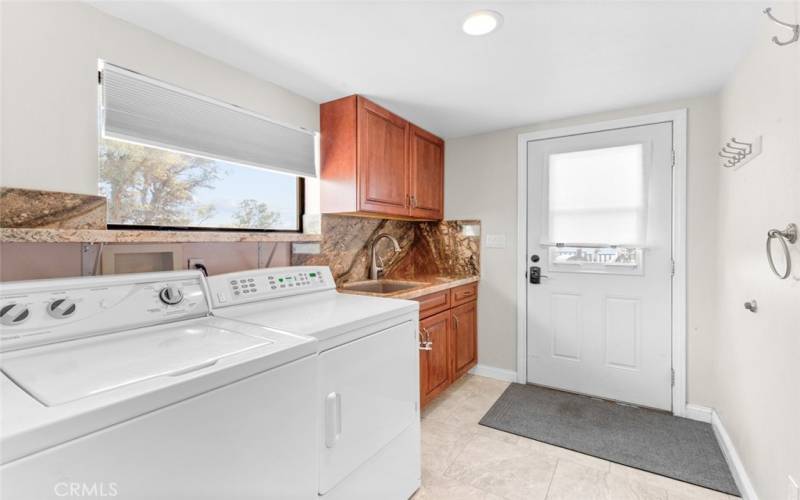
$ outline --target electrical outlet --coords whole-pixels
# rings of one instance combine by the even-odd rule
[[[787,500],[800,500],[800,489],[796,480],[790,475],[788,477],[787,496]]]

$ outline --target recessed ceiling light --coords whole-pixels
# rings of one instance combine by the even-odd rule
[[[502,25],[503,18],[501,14],[495,11],[487,10],[482,10],[471,13],[465,20],[462,26],[463,31],[467,34],[473,36],[480,36],[488,34],[494,31]]]

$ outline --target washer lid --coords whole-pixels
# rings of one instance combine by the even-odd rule
[[[25,391],[47,406],[54,406],[157,377],[180,375],[211,366],[224,357],[274,343],[270,340],[230,330],[199,320],[177,324],[171,327],[145,329],[100,336],[25,350],[2,361],[1,370]]]

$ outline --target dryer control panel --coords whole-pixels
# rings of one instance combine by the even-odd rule
[[[208,278],[213,307],[220,307],[257,301],[327,290],[332,290],[336,288],[330,269],[325,266],[298,266],[294,267],[265,268],[213,276]]]

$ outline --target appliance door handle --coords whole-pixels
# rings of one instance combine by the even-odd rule
[[[332,392],[327,395],[325,405],[326,409],[325,426],[325,444],[327,448],[333,448],[340,438],[342,429],[341,418],[341,394],[336,392]]]

